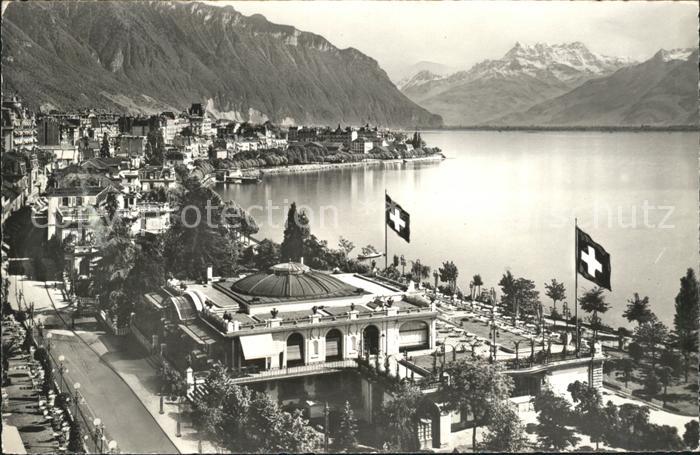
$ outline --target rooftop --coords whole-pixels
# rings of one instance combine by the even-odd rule
[[[358,286],[354,286],[329,274],[313,270],[303,264],[295,263],[284,263],[273,266],[267,271],[258,272],[241,279],[230,285],[223,283],[215,283],[214,287],[224,293],[240,300],[249,305],[277,303],[287,301],[293,301],[349,297],[367,294],[365,290]]]

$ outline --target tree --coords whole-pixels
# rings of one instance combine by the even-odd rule
[[[250,246],[243,254],[243,258],[245,262],[260,270],[266,270],[276,264],[280,263],[280,245],[268,239],[263,239],[257,246],[256,248]]]
[[[540,315],[541,305],[539,298],[539,293],[536,289],[534,281],[523,278],[517,278],[515,289],[516,312],[523,311],[536,316]]]
[[[619,365],[620,369],[623,373],[625,388],[628,388],[628,383],[631,378],[631,374],[634,370],[635,366],[635,362],[630,358],[625,357],[619,360]]]
[[[644,391],[649,395],[657,395],[661,390],[661,382],[658,374],[655,369],[649,369],[646,373],[644,381]]]
[[[651,363],[651,368],[654,369],[657,363],[657,358],[658,346],[664,343],[668,338],[668,330],[665,325],[654,316],[650,321],[640,324],[635,330],[633,338],[634,342],[643,348],[644,353],[649,353]]]
[[[153,165],[162,165],[164,160],[165,152],[165,146],[162,128],[157,128],[149,131],[145,148],[145,152],[147,163]]]
[[[698,446],[700,443],[700,425],[698,420],[691,420],[685,424],[685,431],[683,435],[683,441],[688,449],[692,451],[698,448]]]
[[[678,429],[674,426],[650,424],[645,436],[643,450],[662,451],[666,451],[670,452],[683,450],[685,446],[683,441],[678,434]]]
[[[456,282],[458,275],[458,270],[455,264],[451,261],[446,261],[448,262],[443,262],[442,267],[438,269],[438,274],[441,282],[448,282],[452,294],[454,293],[456,286]]]
[[[555,394],[550,387],[545,387],[536,397],[534,403],[534,409],[538,414],[538,423],[537,427],[538,441],[543,450],[548,451],[563,451],[570,445],[574,446],[579,440],[574,431],[566,427],[566,423],[570,418],[571,412],[568,400],[564,397]]]
[[[429,278],[431,269],[429,266],[422,264],[420,260],[415,260],[417,261],[412,261],[411,272],[412,277],[414,281],[418,284],[424,279]]]
[[[105,132],[103,136],[103,137],[100,149],[100,156],[104,158],[110,157],[110,152],[109,137],[107,132]]]
[[[352,408],[350,405],[349,401],[346,401],[341,415],[337,433],[334,439],[336,444],[341,448],[350,449],[357,445],[357,440],[356,436],[358,431],[357,424]]]
[[[607,414],[602,407],[602,398],[599,391],[585,382],[577,381],[568,385],[567,390],[571,393],[572,399],[577,404],[575,410],[580,425],[583,431],[591,437],[591,441],[596,443],[596,450],[598,450],[599,445],[604,439],[608,425],[606,421]]]
[[[384,422],[381,439],[387,443],[390,450],[394,451],[413,452],[419,449],[420,445],[418,439],[417,428],[418,430],[418,420],[417,411],[422,395],[418,388],[409,384],[401,384],[391,400],[382,404],[380,411],[380,419],[377,421]]]
[[[288,212],[287,220],[285,225],[284,236],[280,251],[282,261],[294,261],[298,262],[304,254],[303,243],[310,236],[309,221],[307,215],[302,211],[297,211],[296,203],[293,202]]]
[[[491,452],[522,452],[526,446],[527,438],[525,435],[525,428],[517,413],[513,408],[511,404],[507,402],[503,402],[498,404],[489,421],[482,445],[483,450]]]
[[[677,353],[667,347],[661,351],[659,358],[659,363],[661,366],[670,368],[671,375],[674,377],[677,377],[681,375],[683,371],[683,363]]]
[[[212,266],[214,270],[224,276],[231,274],[236,263],[237,249],[226,221],[222,219],[222,202],[219,196],[209,188],[204,186],[197,178],[191,177],[184,182],[185,191],[175,214],[174,221],[166,235],[165,242],[165,252],[166,266],[176,277],[184,279],[206,279],[207,267]]]
[[[545,283],[545,295],[553,300],[553,305],[552,314],[557,313],[556,306],[557,301],[563,301],[566,297],[566,291],[565,287],[563,283],[559,283],[556,279],[552,279],[550,283]]]
[[[129,272],[125,282],[129,284],[125,288],[127,296],[134,301],[138,301],[142,295],[148,292],[159,288],[166,284],[166,272],[164,264],[164,237],[161,235],[154,235],[148,234],[137,238],[135,244],[135,250],[133,266]]]
[[[633,299],[629,299],[627,307],[623,315],[630,323],[635,321],[640,325],[651,320],[653,315],[649,307],[649,298],[646,296],[641,299],[638,293],[634,293]]]
[[[661,384],[662,384],[664,388],[662,401],[664,406],[666,405],[667,395],[667,389],[668,385],[672,382],[673,376],[673,369],[669,366],[661,366],[659,370],[659,380]]]
[[[595,343],[597,339],[597,333],[601,326],[601,321],[598,314],[607,312],[609,308],[609,303],[605,301],[603,293],[603,288],[596,287],[584,293],[579,299],[579,303],[582,310],[588,313],[592,313],[591,319],[591,323],[593,330],[593,343]]]
[[[350,241],[346,239],[341,236],[339,240],[338,246],[345,256],[348,256],[350,253],[355,247],[355,245]]]
[[[287,452],[296,453],[313,451],[319,440],[319,435],[311,428],[299,412],[292,414],[282,411],[277,404],[264,393],[252,391],[246,387],[231,384],[222,365],[218,364],[211,369],[207,381],[208,394],[198,396],[193,403],[194,422],[198,430],[203,432],[207,438],[231,452],[239,453],[260,452]]]
[[[364,247],[361,248],[361,255],[364,256],[370,256],[378,253],[377,249],[373,246],[373,245],[369,244]]]
[[[473,276],[472,280],[473,284],[476,289],[476,296],[480,298],[481,291],[481,287],[483,283],[481,276],[477,274]]]
[[[698,332],[700,328],[700,302],[698,281],[692,268],[689,268],[685,277],[681,278],[681,285],[680,290],[675,299],[675,304],[674,327],[678,341],[678,345],[685,359],[685,382],[688,382],[688,371],[691,358],[693,354],[698,352]]]
[[[510,271],[507,271],[500,280],[498,284],[501,288],[502,292],[501,303],[507,308],[515,310],[516,306],[515,298],[516,290],[516,279]]]
[[[499,285],[503,291],[502,302],[511,312],[512,316],[512,325],[516,326],[516,320],[519,319],[521,310],[535,313],[539,307],[539,293],[535,288],[534,281],[523,278],[515,278],[510,271],[507,271],[499,281]]]
[[[638,343],[633,341],[628,346],[628,353],[632,359],[635,363],[639,363],[644,356],[645,352],[644,348]]]
[[[465,415],[471,415],[473,420],[472,439],[473,450],[477,451],[476,428],[488,423],[493,413],[499,409],[498,405],[508,400],[513,387],[513,382],[511,378],[501,373],[496,366],[480,359],[467,361],[463,360],[450,363],[445,370],[449,377],[449,381],[443,381],[438,392],[442,402],[446,403],[446,408],[452,410],[458,410]]]
[[[113,222],[116,213],[119,208],[119,204],[116,195],[116,191],[110,191],[107,195],[105,199],[105,204],[104,206],[108,216],[107,223]]]
[[[84,453],[83,445],[83,441],[82,430],[80,422],[75,418],[74,418],[70,427],[68,447],[67,446],[67,451],[71,453]]]
[[[92,289],[99,299],[100,306],[112,314],[116,313],[120,306],[125,300],[120,298],[127,277],[133,266],[136,248],[130,234],[130,227],[128,222],[121,218],[116,218],[113,222],[111,228],[104,237],[98,240],[98,249],[100,253],[100,258],[95,267],[92,274]]]

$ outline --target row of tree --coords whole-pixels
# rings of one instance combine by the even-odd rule
[[[284,411],[265,392],[259,392],[231,383],[224,368],[217,364],[210,372],[207,381],[208,393],[195,399],[193,405],[193,420],[198,430],[208,439],[229,453],[305,453],[314,452],[320,444],[320,436],[303,417],[301,411],[291,413]]]
[[[163,234],[138,236],[134,238],[131,234],[131,220],[121,217],[113,217],[113,222],[100,237],[98,246],[100,259],[93,271],[92,278],[92,294],[99,296],[100,304],[116,318],[119,325],[126,325],[130,314],[134,309],[134,302],[138,302],[144,293],[162,286],[168,277],[200,280],[206,278],[206,270],[210,265],[220,276],[230,276],[237,266],[239,232],[249,234],[257,230],[255,222],[248,214],[231,202],[223,203],[218,195],[195,178],[186,178],[178,191],[169,193],[168,197],[175,207],[175,211],[170,228]]]
[[[682,439],[678,436],[677,428],[670,426],[649,423],[649,407],[626,404],[618,406],[609,401],[604,406],[600,391],[584,382],[576,381],[567,387],[575,405],[573,409],[566,398],[555,393],[547,386],[536,398],[534,404],[535,410],[538,414],[538,424],[536,428],[540,448],[549,451],[562,451],[577,444],[581,439],[576,435],[576,430],[590,436],[598,451],[600,443],[605,443],[613,447],[636,451],[647,451],[660,450],[671,451],[698,448],[698,421],[694,420],[688,423]]]

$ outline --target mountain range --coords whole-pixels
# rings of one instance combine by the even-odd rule
[[[685,125],[698,123],[697,97],[697,51],[683,49],[660,52],[650,60],[640,63],[623,58],[604,56],[590,51],[580,42],[554,45],[540,43],[528,46],[518,43],[500,59],[480,62],[467,71],[460,71],[446,76],[427,71],[421,71],[402,83],[400,88],[410,98],[430,111],[441,115],[447,125],[462,126],[495,125],[526,126],[604,126]]]
[[[588,81],[568,93],[538,104],[523,112],[502,117],[495,123],[514,126],[523,125],[598,126],[629,126],[652,125],[657,126],[696,125],[700,123],[698,112],[698,50],[677,49],[671,51],[661,50],[647,61],[621,69],[609,76]]]
[[[245,16],[231,8],[198,3],[166,2],[13,2],[4,9],[2,20],[2,57],[4,90],[17,93],[32,107],[65,109],[89,106],[124,111],[152,113],[167,110],[181,111],[194,102],[204,102],[209,112],[218,117],[261,122],[267,120],[284,124],[358,124],[367,122],[387,126],[441,126],[441,118],[416,105],[398,90],[375,60],[353,48],[339,49],[319,35],[300,31],[293,27],[271,23],[260,15]]]

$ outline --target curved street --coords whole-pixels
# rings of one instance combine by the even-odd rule
[[[113,338],[101,331],[97,332],[78,330],[74,332],[63,326],[63,321],[55,315],[66,307],[66,302],[58,298],[61,292],[46,287],[44,282],[30,281],[14,275],[11,279],[10,299],[16,309],[15,289],[19,286],[23,293],[25,302],[34,302],[35,321],[42,321],[46,328],[44,332],[51,332],[51,354],[56,360],[60,354],[65,356],[65,367],[69,370],[64,376],[65,384],[81,383],[80,393],[94,415],[102,420],[108,438],[117,441],[119,451],[123,453],[179,453],[176,447],[154,419],[151,414],[127,384],[111,366],[105,357],[114,350],[120,350]],[[52,305],[51,296],[55,301],[56,311]],[[56,372],[56,379],[60,384],[60,375]],[[41,344],[41,337],[36,339]]]

